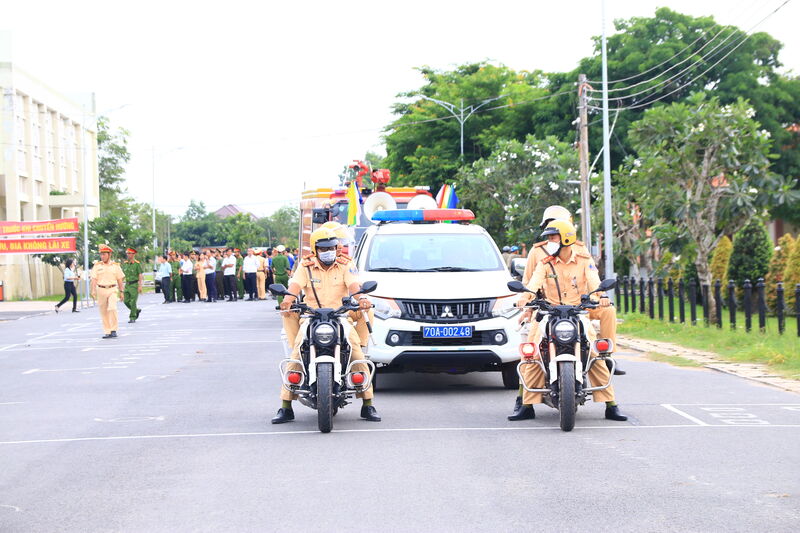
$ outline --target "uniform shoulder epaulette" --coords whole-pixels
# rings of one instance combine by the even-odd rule
[[[343,265],[346,265],[350,263],[351,261],[352,260],[346,257],[339,256],[336,260],[339,263]]]
[[[312,253],[311,253],[304,255],[301,259],[303,260],[307,260],[311,259],[316,256]]]
[[[541,247],[547,244],[548,241],[541,241],[533,245],[533,248],[536,248]]]
[[[576,251],[575,254],[578,257],[589,259],[591,258],[591,255],[587,252],[580,250],[582,251]]]
[[[313,266],[314,264],[313,260],[305,258],[304,259],[301,264],[304,267]]]
[[[581,246],[585,246],[585,243],[581,241],[578,240],[573,244]]]

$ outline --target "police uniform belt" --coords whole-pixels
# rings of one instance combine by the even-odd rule
[[[112,288],[116,287],[116,285],[98,285],[99,288],[103,288],[105,289]]]

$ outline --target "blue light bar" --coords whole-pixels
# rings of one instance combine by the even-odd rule
[[[403,221],[407,222],[438,221],[465,221],[474,220],[475,217],[473,211],[466,209],[427,209],[425,210],[388,210],[378,211],[372,216],[372,220],[378,222],[392,222]]]

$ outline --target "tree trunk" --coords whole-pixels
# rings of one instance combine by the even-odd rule
[[[697,257],[695,261],[696,268],[701,291],[703,285],[708,285],[708,292],[709,324],[715,323],[716,319],[716,308],[712,282],[708,259],[709,251],[698,249]]]

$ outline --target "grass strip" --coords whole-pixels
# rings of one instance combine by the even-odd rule
[[[623,321],[618,328],[618,334],[645,339],[667,342],[690,348],[716,353],[724,360],[767,364],[777,373],[795,379],[800,379],[800,339],[793,329],[788,329],[782,336],[775,333],[761,333],[756,329],[748,333],[744,329],[743,325],[738,325],[736,331],[726,327],[721,329],[699,325],[682,324],[656,320],[637,314],[620,315]]]

